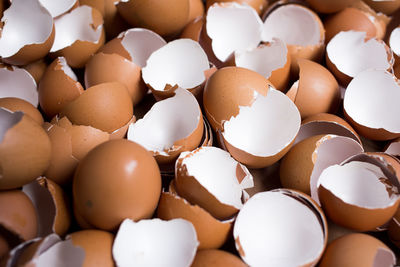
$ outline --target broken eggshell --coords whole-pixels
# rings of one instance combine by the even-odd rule
[[[340,11],[348,6],[353,2],[357,0],[338,0],[334,1],[330,0],[306,0],[307,3],[316,11],[320,13],[328,14],[329,13],[334,13]]]
[[[356,130],[360,134],[372,140],[388,140],[396,138],[400,136],[400,119],[392,114],[399,114],[400,108],[395,100],[400,98],[400,86],[396,77],[392,74],[383,70],[367,70],[358,74],[350,83],[347,87],[344,98],[344,109],[345,117]]]
[[[243,5],[248,5],[255,9],[258,14],[261,15],[262,15],[264,11],[267,7],[268,5],[268,1],[264,0],[233,0],[235,1],[229,0],[206,0],[206,9],[208,10],[209,7],[215,3],[234,2],[236,2]]]
[[[391,15],[395,12],[400,8],[400,1],[398,0],[362,0],[377,12],[381,12],[387,15]]]
[[[28,64],[22,67],[29,72],[34,79],[37,85],[40,81],[47,67],[47,62],[43,59],[39,59],[41,60],[38,60]]]
[[[165,221],[159,219],[143,220],[137,222],[127,219],[122,222],[115,239],[112,250],[113,256],[117,266],[123,267],[140,265],[149,266],[170,266],[183,267],[190,266],[195,256],[198,245],[198,242],[195,229],[191,223],[183,219],[176,219]],[[144,247],[143,242],[149,244]],[[134,256],[139,254],[140,257]]]
[[[338,165],[333,165],[325,169],[321,174],[318,180],[318,195],[323,209],[331,220],[339,225],[352,229],[360,231],[369,231],[374,230],[386,223],[393,217],[400,203],[400,195],[398,189],[400,186],[399,181],[393,167],[381,156],[368,154],[358,154],[350,158]]]
[[[78,80],[76,75],[67,63],[65,57],[58,57],[48,66],[39,84],[38,88],[39,102],[42,109],[48,118],[52,118],[62,110],[67,104],[80,96],[85,91]]]
[[[233,267],[246,267],[247,265],[239,258],[235,255],[227,252],[223,250],[211,249],[204,249],[202,250],[198,250],[195,257],[191,267],[203,267],[207,266],[220,267],[228,266]]]
[[[67,12],[78,5],[78,0],[39,0],[39,1],[49,12],[53,18],[57,17]]]
[[[316,203],[308,196],[299,192],[287,189],[278,189],[276,190],[258,193],[251,197],[239,212],[234,227],[233,234],[237,251],[243,260],[251,266],[265,266],[269,265],[280,266],[315,266],[322,254],[327,243],[327,222],[322,211]]]
[[[2,23],[0,41],[0,57],[3,62],[15,65],[25,65],[45,57],[52,45],[55,38],[55,30],[53,24],[53,19],[47,9],[43,8],[39,1],[35,0],[13,0],[9,8],[5,10],[1,21]]]
[[[55,39],[50,51],[50,54],[53,58],[61,56],[65,57],[68,65],[74,68],[79,68],[84,67],[85,64],[89,59],[104,43],[105,39],[105,35],[103,27],[103,20],[102,16],[98,10],[88,6],[80,6],[67,13],[55,19]]]
[[[1,97],[0,100],[0,107],[8,110],[13,112],[20,111],[29,116],[40,125],[43,125],[44,121],[43,117],[39,110],[37,108],[27,101],[20,98],[12,97]]]
[[[194,149],[200,144],[204,129],[202,114],[198,103],[194,96],[186,90],[178,87],[174,92],[174,96],[155,103],[150,110],[143,118],[134,123],[129,126],[127,139],[136,142],[150,151],[159,163],[169,163],[174,161],[182,151],[190,151]],[[178,131],[175,129],[181,129]]]
[[[384,152],[393,156],[400,157],[400,137],[399,137],[389,143],[385,149]]]
[[[219,148],[213,147],[201,147],[191,152],[183,152],[176,161],[175,174],[175,187],[178,194],[192,204],[196,204],[206,210],[214,217],[220,220],[225,220],[230,218],[236,214],[243,206],[245,200],[243,196],[245,194],[244,189],[254,186],[253,178],[247,168],[239,163],[231,157],[229,153]]]

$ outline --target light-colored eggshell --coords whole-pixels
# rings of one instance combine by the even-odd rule
[[[340,11],[350,5],[352,1],[353,2],[357,0],[334,0],[336,1],[328,0],[306,0],[307,3],[316,11],[320,13],[334,13]]]
[[[266,0],[233,0],[235,1],[229,0],[206,0],[206,9],[208,10],[209,7],[215,3],[232,2],[236,2],[243,5],[243,4],[248,5],[255,9],[259,15],[262,15],[268,5],[268,1]]]
[[[145,218],[150,218],[157,206],[161,190],[161,181],[160,172],[156,162],[149,152],[139,145],[125,139],[119,140],[112,140],[99,145],[89,152],[85,158],[81,161],[75,173],[73,184],[73,195],[75,210],[86,221],[97,228],[107,230],[113,230],[117,228],[124,218],[130,218],[134,220],[139,220]],[[93,187],[93,178],[96,177],[96,187]]]
[[[339,266],[343,267],[368,266],[394,266],[395,262],[396,262],[394,253],[381,241],[369,235],[360,233],[356,233],[343,236],[335,240],[327,246],[326,250],[322,258],[319,266],[324,267],[335,267]]]
[[[76,77],[72,76],[66,68],[70,68],[66,63],[65,58],[58,57],[48,66],[38,86],[39,102],[42,109],[46,115],[50,118],[54,117],[57,114],[70,102],[79,97],[84,91],[82,86],[79,81],[76,80]]]
[[[182,218],[191,222],[194,226],[196,230],[198,240],[200,241],[199,249],[220,248],[227,240],[231,232],[232,224],[231,222],[221,222],[210,215],[207,211],[196,205],[192,205],[184,199],[175,194],[176,193],[162,192],[157,211],[157,217],[158,217],[164,220],[170,220],[176,218]]]
[[[121,15],[131,26],[147,28],[163,36],[174,36],[180,32],[188,22],[190,10],[190,0],[174,0],[166,1],[150,0],[152,1],[144,0],[137,0],[133,1],[129,0],[130,1],[122,1],[117,4],[118,11]]]
[[[39,83],[47,67],[47,63],[43,60],[45,59],[41,59],[37,61],[35,61],[27,65],[23,66],[24,69],[28,71],[35,80],[36,84],[40,84]]]
[[[228,266],[235,267],[245,267],[247,266],[241,259],[234,255],[223,250],[211,249],[206,249],[204,250],[198,250],[198,251],[193,262],[191,266],[194,267],[209,267],[207,266],[220,267]]]
[[[66,116],[73,124],[91,126],[106,132],[111,133],[126,125],[133,118],[133,105],[129,93],[123,84],[116,82],[112,82],[108,83],[104,83],[87,88],[80,96],[73,101],[69,102],[64,108],[61,113],[61,117]]]
[[[40,125],[43,125],[44,121],[43,117],[37,108],[30,103],[24,100],[19,98],[9,97],[3,97],[5,98],[0,98],[0,107],[7,109],[14,112],[19,111],[20,111],[29,116],[36,122]]]
[[[319,64],[308,60],[300,59],[299,58],[298,63],[300,69],[299,80],[298,84],[290,89],[287,95],[293,94],[295,96],[290,97],[299,109],[302,118],[303,118],[320,113],[326,112],[327,113],[335,113],[340,103],[340,93],[339,86],[335,78],[326,68]],[[296,92],[291,92],[293,90]]]
[[[73,244],[82,248],[85,250],[85,259],[83,263],[82,267],[90,267],[94,266],[105,267],[111,267],[115,266],[112,256],[112,246],[114,239],[114,235],[108,232],[99,230],[82,230],[68,235],[66,239],[71,239]]]

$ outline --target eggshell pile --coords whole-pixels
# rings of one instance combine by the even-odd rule
[[[400,245],[400,81],[400,0],[163,0],[0,0],[0,266],[54,266],[67,267],[118,266],[278,266],[393,267],[399,265]]]

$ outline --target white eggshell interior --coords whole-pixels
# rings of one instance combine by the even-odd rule
[[[389,144],[389,145],[385,151],[384,152],[391,155],[396,156],[400,156],[400,140],[396,140]]]
[[[337,197],[348,204],[369,209],[379,209],[388,207],[394,205],[396,201],[400,198],[399,192],[392,194],[388,194],[388,185],[379,180],[382,178],[387,178],[379,167],[371,163],[358,161],[352,161],[342,165],[334,165],[327,168],[321,173],[318,183],[318,187],[323,187],[328,190]],[[396,187],[390,186],[393,190],[397,191]]]
[[[301,121],[300,113],[294,103],[284,94],[276,89],[270,88],[266,96],[256,93],[256,97],[251,106],[240,106],[239,113],[236,117],[232,117],[223,124],[224,129],[222,134],[225,140],[233,146],[253,155],[263,157],[272,156],[278,153],[291,143],[295,138],[299,130]]]
[[[185,89],[190,89],[202,84],[205,80],[205,76],[204,72],[209,68],[209,62],[206,54],[198,42],[196,42],[190,39],[178,39],[169,43],[157,50],[148,58],[146,67],[142,68],[142,76],[145,83],[150,85],[154,89],[162,92],[167,84],[173,86],[177,85]]]
[[[287,56],[288,51],[285,43],[279,39],[275,38],[268,44],[263,44],[254,49],[241,52],[235,52],[235,58],[236,66],[246,68],[257,72],[267,78],[271,76],[272,71],[279,69],[284,67],[287,61]]]
[[[69,10],[76,4],[77,0],[39,0],[42,5],[49,11],[52,16],[52,17],[56,17],[68,11]]]
[[[94,43],[98,43],[100,39],[103,27],[103,25],[99,25],[97,28],[93,28],[92,8],[88,6],[84,5],[77,8],[59,17],[54,20],[55,28],[55,39],[52,47],[50,52],[55,52],[71,45],[78,40],[90,42]]]
[[[22,118],[24,114],[21,112],[13,112],[8,110],[4,108],[0,108],[0,143],[1,143],[7,131],[19,122]]]
[[[117,37],[122,39],[121,42],[124,47],[130,55],[134,63],[142,68],[146,66],[146,62],[152,53],[157,50],[166,45],[166,41],[162,37],[156,33],[150,30],[142,28],[134,28],[122,33]]]
[[[263,41],[270,41],[275,37],[282,40],[289,45],[306,46],[317,45],[325,41],[321,37],[320,28],[320,24],[316,15],[308,8],[294,4],[287,4],[276,9],[266,17],[263,27],[262,37]]]
[[[165,266],[186,267],[190,266],[195,256],[198,244],[196,233],[195,229],[191,223],[183,219],[175,219],[168,221],[164,221],[159,219],[143,220],[136,222],[126,218],[122,223],[119,229],[114,242],[112,250],[113,256],[117,266],[121,267],[140,266]]]
[[[381,247],[377,248],[372,267],[391,267],[396,265],[396,257],[392,250]]]
[[[0,68],[0,98],[9,97],[14,97],[22,99],[30,103],[37,108],[39,102],[36,82],[29,72],[24,69],[13,66],[9,68]]]
[[[398,56],[400,56],[400,28],[398,27],[394,29],[390,35],[389,40],[389,45],[393,52]]]
[[[179,88],[175,90],[175,96],[166,99],[155,103],[150,110],[143,118],[134,123],[129,126],[127,137],[130,140],[140,144],[150,151],[158,152],[162,155],[169,155],[165,150],[171,149],[176,141],[186,138],[198,127],[201,114],[201,111],[196,99],[191,93],[184,89]]]
[[[216,57],[223,62],[235,51],[245,51],[251,49],[256,48],[261,40],[262,22],[256,11],[251,7],[247,5],[241,5],[232,1],[232,3],[214,4],[208,10],[206,18],[206,30],[208,35],[212,41],[212,49]]]
[[[357,123],[370,128],[379,129],[381,128],[394,133],[400,133],[400,116],[396,116],[400,113],[400,107],[399,103],[400,95],[400,86],[395,76],[386,71],[380,70],[367,70],[358,74],[348,85],[344,98],[344,109],[349,116]]]
[[[0,57],[4,57],[4,58],[12,56],[17,53],[20,49],[27,45],[44,43],[49,37],[53,28],[53,19],[49,12],[36,0],[13,0],[11,6],[5,11],[1,20],[4,25],[1,31],[0,40]]]
[[[63,57],[58,57],[57,59],[59,64],[61,65],[61,68],[65,74],[71,78],[72,80],[77,81],[78,81],[77,77],[73,70],[71,68],[67,63],[66,59]]]
[[[194,177],[204,188],[218,199],[221,203],[232,206],[239,209],[243,206],[242,199],[243,193],[243,189],[249,188],[254,186],[253,180],[252,176],[245,166],[242,165],[232,158],[229,153],[219,148],[213,147],[201,147],[192,152],[183,152],[179,157],[183,159],[181,164],[186,166],[187,172],[188,175]],[[242,177],[237,177],[237,167],[241,168],[246,175],[242,181],[237,181]]]
[[[322,252],[324,247],[324,234],[322,226],[316,214],[307,206],[300,201],[295,199],[280,192],[273,192],[269,191],[256,194],[247,201],[239,212],[234,227],[233,233],[236,243],[236,247],[240,246],[240,250],[244,252],[241,256],[245,262],[251,266],[274,266],[278,267],[295,266],[302,266],[317,259]]]
[[[354,77],[362,71],[373,68],[373,69],[388,70],[391,66],[388,60],[388,51],[384,42],[373,38],[366,40],[366,32],[349,31],[345,31],[339,33],[332,38],[328,44],[326,50],[328,58],[336,67],[339,71],[351,77]]]

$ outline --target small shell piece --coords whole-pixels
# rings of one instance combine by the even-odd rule
[[[363,266],[386,267],[393,267],[396,263],[396,257],[392,250],[379,240],[369,235],[360,233],[355,233],[351,234],[348,234],[337,239],[328,245],[319,266],[324,267],[334,267],[338,266],[345,267]]]
[[[44,57],[49,52],[54,40],[54,34],[53,19],[50,13],[36,0],[14,0],[8,9],[4,11],[1,21],[3,25],[2,26],[0,41],[0,56],[3,62],[15,65],[25,65],[40,59]]]
[[[236,247],[242,259],[250,266],[314,266],[321,257],[327,242],[327,223],[322,211],[314,201],[308,196],[302,193],[285,189],[279,189],[272,191],[264,192],[256,194],[248,200],[240,211],[236,219],[233,232]]]
[[[121,267],[136,266],[168,266],[185,267],[190,266],[195,256],[198,244],[195,229],[191,223],[183,219],[175,219],[168,221],[164,221],[159,219],[143,220],[137,222],[127,219],[122,222],[115,239],[112,250],[116,265]],[[143,246],[144,242],[149,245]]]

